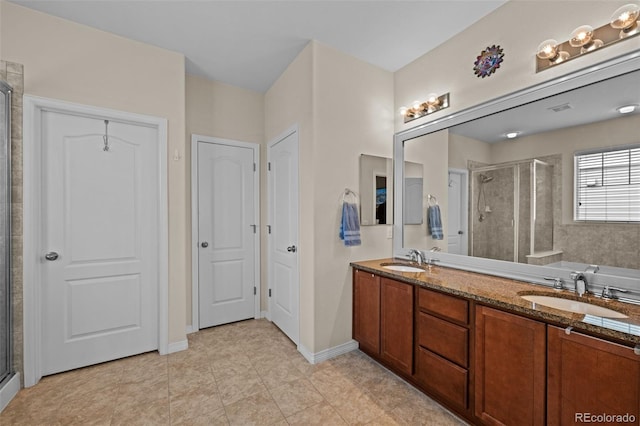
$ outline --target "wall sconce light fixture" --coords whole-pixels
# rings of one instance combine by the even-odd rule
[[[425,116],[449,107],[449,93],[439,96],[436,94],[429,94],[426,101],[422,102],[418,101],[414,102],[411,107],[401,107],[400,112],[404,117],[404,121],[405,123]]]
[[[640,34],[638,19],[640,15],[640,6],[636,4],[627,4],[616,10],[611,17],[608,23],[595,29],[588,25],[579,26],[572,32],[569,40],[562,43],[552,39],[546,40],[539,45],[536,54],[536,73],[588,53]]]

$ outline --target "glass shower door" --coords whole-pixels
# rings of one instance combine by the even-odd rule
[[[518,171],[517,166],[509,166],[489,166],[473,170],[471,176],[471,184],[473,204],[471,219],[472,245],[472,256],[498,260],[517,261],[517,226],[516,219],[517,205],[515,201],[517,197]]]
[[[10,275],[11,236],[10,231],[10,213],[11,209],[10,190],[10,102],[11,92],[9,86],[0,80],[0,388],[5,380],[9,378],[11,371],[11,311],[10,290],[11,286]]]

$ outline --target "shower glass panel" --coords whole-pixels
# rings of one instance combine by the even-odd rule
[[[11,252],[10,243],[10,213],[11,209],[10,194],[10,100],[11,93],[9,86],[0,80],[0,204],[0,387],[10,378],[11,368],[11,311],[10,290],[11,286],[10,277],[10,256]]]
[[[538,160],[534,160],[535,182],[533,199],[535,200],[535,214],[532,222],[534,226],[532,238],[533,244],[531,253],[539,253],[553,250],[553,183],[553,166]]]
[[[498,164],[476,168],[471,171],[471,191],[473,203],[471,207],[471,255],[478,257],[524,263],[529,263],[528,256],[553,251],[553,166],[536,159],[514,163]]]

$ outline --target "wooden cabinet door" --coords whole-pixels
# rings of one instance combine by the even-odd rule
[[[374,274],[365,272],[360,270],[354,270],[353,277],[353,339],[359,342],[360,349],[373,355],[378,355],[380,352],[380,299],[381,295],[380,288],[380,277]]]
[[[402,372],[411,375],[413,370],[413,285],[404,283],[382,277],[381,282],[381,358]]]
[[[584,418],[588,415],[594,416],[604,414],[615,416],[620,415],[627,415],[627,419],[613,418],[600,423],[619,424],[625,423],[636,424],[640,418],[640,356],[635,355],[633,349],[592,337],[573,332],[567,335],[563,329],[548,326],[548,417],[547,421],[549,425],[570,425],[591,422]],[[629,416],[634,416],[635,421],[629,422]]]
[[[545,324],[519,316],[482,306],[476,306],[475,356],[475,414],[484,424],[497,425],[545,425],[546,339]]]

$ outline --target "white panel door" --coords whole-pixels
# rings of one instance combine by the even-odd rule
[[[42,115],[43,166],[42,205],[42,347],[43,375],[50,374],[153,350],[158,349],[158,261],[159,183],[157,129],[114,121],[108,122],[108,139],[104,120],[62,113],[45,111]]]
[[[256,226],[255,183],[254,176],[255,148],[216,143],[198,142],[198,230],[199,256],[198,263],[199,309],[199,327],[203,328],[255,317],[255,296],[256,275],[255,266]]]
[[[467,216],[466,211],[468,204],[466,201],[466,175],[454,170],[450,170],[448,174],[449,175],[448,194],[448,227],[447,232],[448,252],[453,254],[468,255],[467,245]]]
[[[269,289],[270,295],[269,302],[271,319],[294,343],[298,344],[299,334],[299,298],[298,243],[298,141],[297,132],[294,132],[270,145],[268,153],[269,168],[268,172],[269,182],[269,221],[270,225],[269,246]]]

